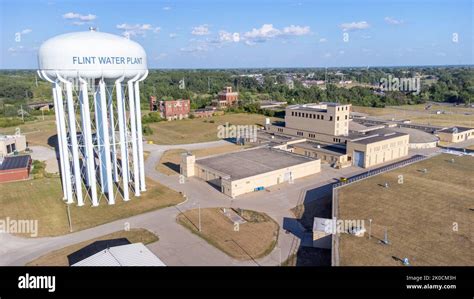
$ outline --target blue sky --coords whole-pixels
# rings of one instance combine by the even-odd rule
[[[143,46],[147,52],[149,68],[233,68],[256,67],[326,67],[473,64],[473,6],[471,0],[421,1],[394,1],[390,0],[354,1],[335,0],[331,1],[261,1],[257,0],[223,1],[185,1],[117,0],[113,1],[17,0],[0,0],[0,68],[37,68],[37,49],[46,39],[62,33],[87,30],[91,26],[97,27],[99,31],[128,35]]]

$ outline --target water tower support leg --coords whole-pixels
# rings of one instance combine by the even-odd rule
[[[65,160],[65,155],[63,152],[61,128],[59,117],[59,107],[60,105],[58,100],[57,93],[56,82],[55,84],[54,82],[52,91],[53,95],[55,112],[55,117],[57,128],[57,146],[59,150],[60,161],[59,165],[61,170],[61,177],[63,193],[63,199],[66,200],[67,198],[67,192],[66,177],[65,179],[66,173],[65,169],[64,164],[69,162]]]
[[[105,169],[106,177],[105,176],[106,182],[106,191],[108,195],[108,202],[110,205],[115,204],[115,200],[113,191],[112,176],[112,169],[110,152],[111,150],[110,145],[109,130],[107,126],[107,113],[106,92],[106,88],[105,83],[102,79],[99,84],[100,90],[100,112],[102,120],[102,129],[103,129],[101,133],[103,138],[104,146]]]
[[[61,129],[60,131],[61,137],[61,142],[60,146],[63,148],[64,160],[62,163],[64,167],[64,175],[66,183],[67,199],[67,203],[70,204],[74,202],[73,198],[72,187],[72,183],[71,181],[72,177],[70,165],[69,153],[65,122],[65,115],[64,106],[63,102],[62,89],[59,83],[56,83],[57,96],[58,116]]]
[[[115,83],[118,113],[117,114],[119,126],[120,144],[121,163],[123,186],[123,197],[124,201],[129,201],[129,182],[128,177],[129,173],[128,164],[128,158],[126,134],[125,121],[125,105],[123,96],[122,91],[121,80],[117,80]]]
[[[141,118],[140,95],[139,86],[139,82],[141,81],[137,81],[134,83],[135,93],[135,101],[137,120],[137,138],[139,167],[140,177],[140,188],[142,192],[146,192],[145,175],[144,167],[143,146],[142,125]]]
[[[136,114],[136,110],[134,98],[134,89],[133,82],[137,79],[135,78],[128,81],[128,92],[129,96],[130,114],[131,134],[132,148],[133,170],[133,176],[135,196],[140,196],[139,175],[139,168],[137,138],[136,117],[140,116]]]

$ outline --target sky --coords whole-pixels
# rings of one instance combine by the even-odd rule
[[[59,34],[86,30],[93,26],[99,31],[126,36],[142,45],[147,53],[148,68],[251,68],[274,67],[345,67],[474,64],[473,31],[473,0],[417,0],[413,1],[373,0],[350,1],[346,0],[308,1],[214,0],[162,1],[140,0],[82,0],[0,0],[0,69],[37,69],[37,50],[44,41]]]

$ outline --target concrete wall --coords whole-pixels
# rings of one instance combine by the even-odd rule
[[[335,106],[327,105],[312,106],[313,107],[321,107],[321,110],[317,109],[310,109],[303,107],[292,107],[290,106],[286,108],[285,117],[285,126],[288,128],[296,129],[313,132],[316,131],[323,134],[338,136],[348,135],[349,123],[350,105],[339,105]]]
[[[437,134],[440,139],[440,141],[452,143],[461,142],[470,139],[474,138],[474,129],[473,129],[458,133],[438,132]]]
[[[0,155],[6,156],[7,154],[11,154],[14,152],[8,153],[7,149],[7,145],[11,147],[14,143],[15,147],[15,150],[19,152],[25,151],[26,149],[26,137],[23,135],[9,135],[0,139]]]
[[[404,157],[408,155],[409,139],[409,135],[404,135],[392,138],[391,138],[376,142],[367,144],[363,144],[352,142],[348,142],[347,147],[347,154],[350,160],[354,164],[354,151],[359,151],[364,152],[364,168],[375,166],[384,163]]]
[[[338,163],[343,164],[348,161],[347,160],[347,155],[337,155],[329,153],[326,152],[321,149],[319,151],[317,148],[311,149],[300,147],[299,148],[297,144],[292,146],[294,147],[294,148],[293,152],[297,154],[304,155],[308,157],[319,159],[321,159],[321,162],[326,163]]]
[[[267,125],[266,127],[268,132],[278,134],[282,134],[299,137],[315,141],[322,142],[334,145],[340,144],[343,148],[347,138],[344,136],[337,136],[326,134],[321,133],[317,133],[313,131],[309,131],[291,128],[273,125]],[[312,129],[317,129],[316,127]]]
[[[233,198],[245,193],[254,192],[256,187],[265,187],[265,188],[288,181],[288,176],[285,177],[285,174],[290,173],[293,180],[321,172],[321,167],[320,160],[315,160],[290,167],[269,172],[255,176],[232,181],[228,181],[227,186],[230,185],[230,195],[227,190],[223,190],[225,194]]]

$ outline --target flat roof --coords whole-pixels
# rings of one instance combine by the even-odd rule
[[[346,154],[346,149],[341,148],[330,145],[314,142],[308,141],[306,142],[296,143],[288,146],[291,147],[298,147],[306,149],[317,150],[321,152],[325,152],[332,155],[341,156]]]
[[[409,134],[409,143],[420,143],[435,142],[439,140],[439,138],[434,135],[418,129],[403,127],[393,127],[388,130]]]
[[[0,171],[14,169],[25,168],[28,166],[30,159],[31,159],[29,155],[24,155],[20,156],[11,156],[5,157],[3,161],[0,165]]]
[[[72,265],[73,266],[165,266],[165,264],[142,243],[134,243],[126,245],[118,246],[105,249],[83,260]]]
[[[455,126],[455,127],[446,128],[441,130],[436,131],[438,132],[445,133],[454,133],[457,129],[457,133],[460,133],[471,130],[474,130],[474,128],[470,128],[466,127]]]
[[[361,138],[351,140],[351,142],[353,142],[359,144],[363,144],[367,145],[368,144],[386,140],[406,135],[408,135],[409,134],[397,132],[384,129],[381,129],[376,132],[370,132],[365,136],[367,137],[359,137]]]
[[[197,159],[196,163],[227,175],[233,180],[240,179],[257,175],[309,162],[315,160],[310,158],[281,150],[266,147],[247,150],[215,156],[207,158]]]

